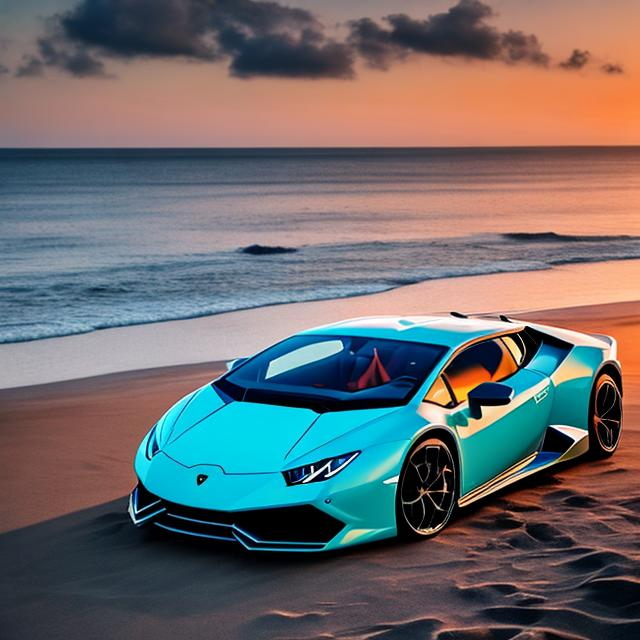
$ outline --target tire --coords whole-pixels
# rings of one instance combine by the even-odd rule
[[[589,419],[589,453],[596,458],[604,458],[612,455],[617,448],[622,430],[622,401],[621,392],[616,382],[610,375],[604,373],[599,375],[594,385],[590,402]]]
[[[456,458],[449,444],[436,436],[417,443],[408,453],[399,478],[396,495],[396,518],[398,537],[406,539],[420,539],[434,536],[445,527],[452,517],[457,502],[458,486],[458,475]]]

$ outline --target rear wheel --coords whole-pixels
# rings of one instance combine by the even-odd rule
[[[620,390],[614,379],[606,373],[600,375],[596,381],[592,395],[591,404],[589,430],[589,451],[596,457],[606,457],[612,455],[618,445],[622,428],[622,399]]]
[[[433,536],[445,527],[452,515],[456,502],[457,490],[456,463],[449,445],[439,438],[433,437],[419,443],[409,452],[400,476],[397,491],[396,515],[398,532],[401,537],[412,538],[420,538]]]

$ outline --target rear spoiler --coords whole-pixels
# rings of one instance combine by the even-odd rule
[[[459,318],[479,318],[498,319],[503,322],[508,323],[515,322],[505,314],[488,313],[472,314],[464,314],[460,312],[456,311],[451,311],[450,314],[451,316]]]
[[[586,334],[589,335],[597,339],[604,341],[612,347],[616,344],[616,343],[615,339],[610,336],[604,334],[594,333],[590,332]]]
[[[617,360],[617,343],[616,339],[610,336],[602,334],[596,333],[589,333],[590,336],[597,339],[602,341],[609,345],[609,352],[608,357],[612,359]]]

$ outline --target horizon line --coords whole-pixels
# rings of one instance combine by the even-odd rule
[[[66,150],[72,151],[79,150],[410,150],[471,149],[553,149],[640,148],[640,143],[627,143],[623,144],[540,144],[490,145],[343,145],[339,146],[327,145],[292,146],[286,145],[278,145],[270,146],[266,145],[256,146],[241,145],[233,146],[114,146],[0,146],[0,151],[13,151]]]

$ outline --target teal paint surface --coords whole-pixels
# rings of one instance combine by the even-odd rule
[[[548,425],[559,424],[586,429],[586,413],[594,375],[604,360],[615,359],[615,346],[584,335],[553,329],[555,337],[574,340],[561,354],[559,349],[542,347],[532,362],[505,381],[515,392],[510,404],[500,407],[483,407],[481,419],[470,419],[467,401],[447,410],[422,400],[453,351],[467,343],[505,330],[505,322],[434,318],[365,319],[312,330],[317,333],[361,335],[440,344],[448,348],[440,364],[405,406],[316,413],[312,409],[233,401],[220,396],[209,383],[176,403],[157,423],[159,451],[150,461],[146,455],[148,435],[138,449],[134,464],[136,475],[147,490],[167,501],[195,508],[232,512],[309,504],[345,522],[344,528],[323,549],[328,550],[396,535],[396,482],[411,446],[435,429],[446,430],[455,441],[459,459],[460,498],[539,451]],[[282,471],[354,451],[361,452],[350,465],[326,481],[287,486]],[[199,474],[207,474],[208,481],[200,486],[194,481]]]

